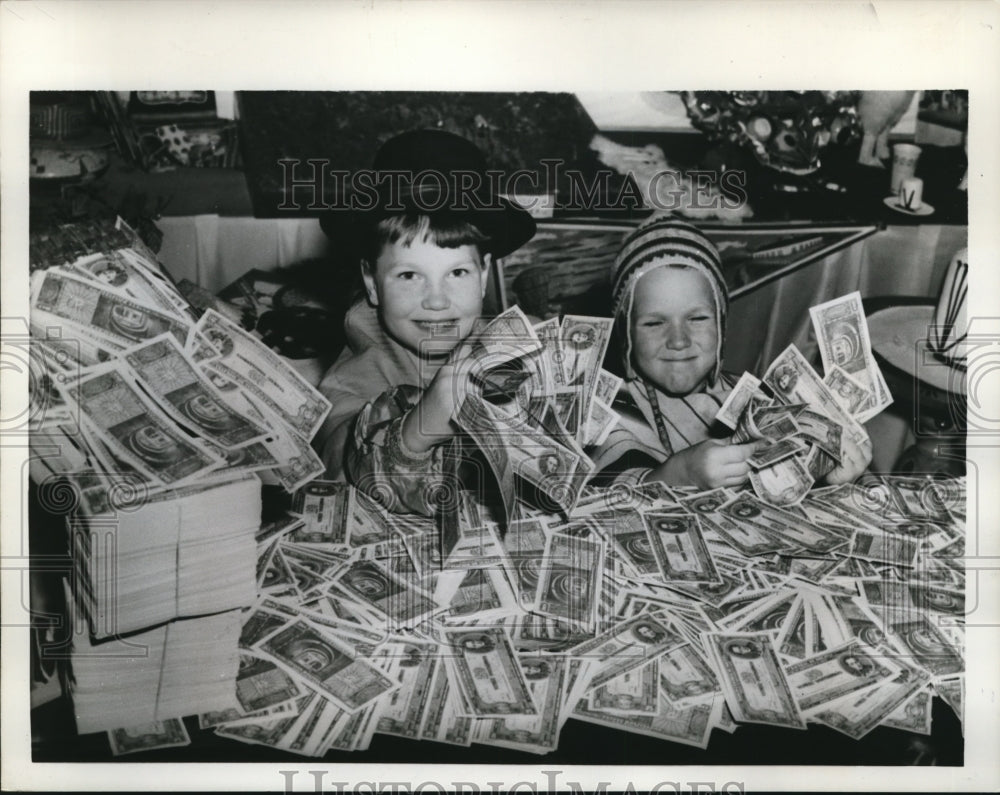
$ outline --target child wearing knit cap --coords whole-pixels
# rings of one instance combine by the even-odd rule
[[[628,236],[613,266],[612,293],[617,338],[622,350],[625,381],[614,406],[621,419],[604,443],[591,453],[598,473],[596,482],[640,482],[654,479],[675,487],[689,485],[704,489],[741,486],[749,476],[748,460],[762,443],[731,444],[731,430],[713,420],[737,380],[720,369],[729,300],[718,251],[698,229],[669,215],[653,215]],[[847,482],[861,474],[869,462],[871,452],[845,442],[841,466],[827,475],[827,483]]]

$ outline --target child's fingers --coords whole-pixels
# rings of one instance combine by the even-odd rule
[[[744,462],[753,455],[766,446],[765,440],[755,440],[750,442],[741,444],[729,445],[720,450],[720,461],[727,463]]]
[[[746,461],[739,461],[723,465],[718,472],[721,485],[729,487],[740,485],[746,481],[749,476],[750,468]]]

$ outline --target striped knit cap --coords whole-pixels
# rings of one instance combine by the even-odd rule
[[[667,213],[657,213],[644,220],[626,239],[613,265],[611,275],[613,316],[618,320],[625,339],[624,362],[626,373],[629,379],[637,378],[631,363],[631,326],[630,322],[635,286],[640,278],[654,268],[669,266],[688,266],[701,273],[708,280],[715,302],[718,337],[716,365],[711,378],[713,384],[717,378],[721,365],[729,298],[721,267],[721,258],[715,246],[695,227]]]

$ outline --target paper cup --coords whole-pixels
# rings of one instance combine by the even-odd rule
[[[919,210],[922,205],[922,194],[923,182],[920,178],[910,177],[901,181],[898,195],[898,199],[901,206],[908,210],[913,211]]]
[[[922,151],[921,147],[911,144],[901,143],[893,146],[893,159],[890,186],[890,193],[898,194],[901,182],[906,179],[914,176],[916,163]]]

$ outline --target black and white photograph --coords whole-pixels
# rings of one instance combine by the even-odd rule
[[[921,3],[289,3],[279,8],[247,4],[48,2],[0,2],[4,48],[2,178],[3,789],[231,789],[286,791],[508,791],[997,790],[1000,529],[995,495],[1000,427],[997,355],[1000,14],[991,2]]]

